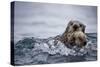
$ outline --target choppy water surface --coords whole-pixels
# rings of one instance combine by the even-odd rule
[[[97,34],[95,33],[91,33],[87,34],[88,38],[87,37],[88,42],[86,46],[82,48],[81,49],[75,46],[76,47],[70,48],[66,47],[64,44],[59,41],[57,41],[56,45],[54,41],[56,41],[51,37],[47,39],[41,39],[32,37],[28,38],[25,38],[21,40],[16,43],[14,48],[15,52],[14,54],[15,58],[15,65],[19,65],[34,64],[45,64],[58,63],[73,62],[88,61],[93,61],[97,60]]]

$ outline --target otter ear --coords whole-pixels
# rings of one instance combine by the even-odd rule
[[[68,21],[70,22],[68,24],[65,32],[69,32],[69,29],[71,25],[72,23],[73,25],[72,21]]]
[[[72,19],[68,24],[68,26],[72,25],[73,23]]]
[[[72,19],[71,22],[70,20],[65,31],[66,33],[70,31],[69,27],[70,29],[70,27],[73,23]]]
[[[69,29],[69,26],[67,26],[64,33],[67,33]]]

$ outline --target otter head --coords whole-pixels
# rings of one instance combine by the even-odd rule
[[[85,29],[85,25],[83,24],[79,21],[74,20],[69,22],[67,27],[65,31],[62,36],[62,41],[64,44],[69,43],[72,45],[76,45],[85,46],[87,41],[86,40]]]
[[[73,20],[75,21],[70,21],[68,24],[67,29],[66,27],[66,32],[70,32],[81,31],[84,33],[85,32],[85,28],[86,26],[79,21]]]

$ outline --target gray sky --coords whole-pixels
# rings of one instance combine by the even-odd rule
[[[62,34],[66,28],[69,21],[72,20],[78,20],[82,22],[82,23],[86,25],[86,32],[91,33],[97,32],[97,7],[95,6],[88,6],[72,5],[58,4],[42,3],[26,2],[15,2],[15,26],[14,33],[15,41],[17,41],[22,38],[25,37],[32,37],[45,38],[58,35],[58,34]]]

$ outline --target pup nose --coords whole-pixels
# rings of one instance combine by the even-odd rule
[[[75,28],[78,28],[78,25],[74,24],[73,27],[73,28],[77,29]]]

